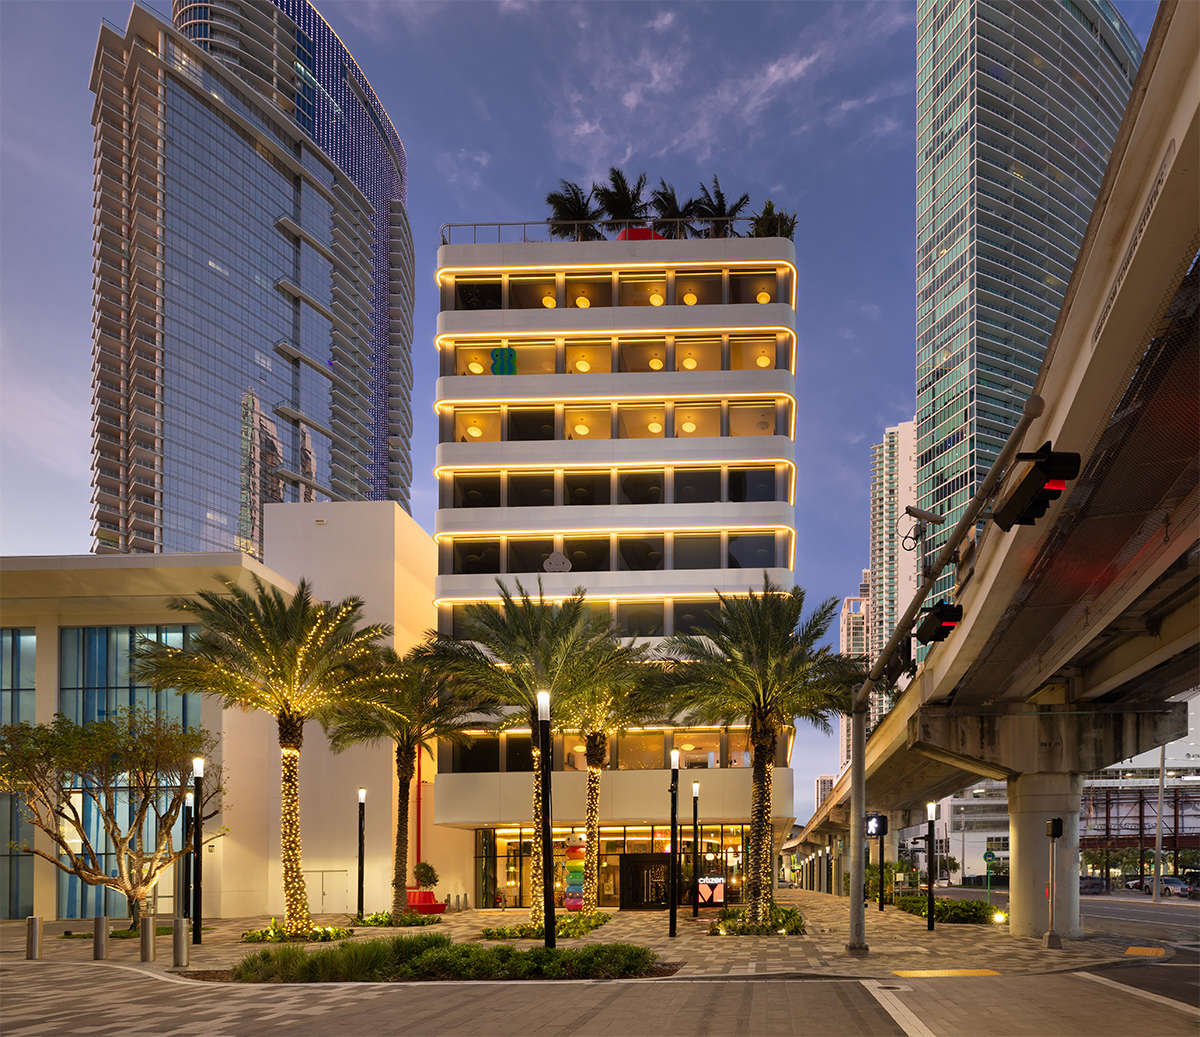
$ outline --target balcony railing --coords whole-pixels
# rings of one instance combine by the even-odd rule
[[[552,221],[466,223],[441,225],[441,244],[472,244],[549,242],[556,239],[569,241],[622,240],[639,236],[629,232],[650,231],[659,237],[668,239],[742,237],[790,237],[791,217],[782,215],[764,224],[762,219],[749,217],[725,218],[654,219],[635,221],[601,219],[593,222]]]

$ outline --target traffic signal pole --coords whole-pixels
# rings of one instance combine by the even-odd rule
[[[949,564],[959,543],[975,524],[1031,425],[1045,412],[1045,402],[1040,396],[1032,395],[1025,401],[1022,414],[978,489],[932,564],[923,568],[919,587],[863,683],[858,685],[853,695],[851,713],[850,908],[849,940],[846,946],[851,953],[864,954],[868,952],[865,935],[865,913],[862,899],[865,877],[863,846],[865,834],[865,722],[871,691],[881,679],[888,663],[903,638],[909,637],[916,616],[943,569]]]

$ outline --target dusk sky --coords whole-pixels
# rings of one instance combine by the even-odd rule
[[[543,220],[546,194],[563,178],[588,185],[614,165],[693,195],[716,174],[728,198],[748,192],[754,210],[767,198],[799,216],[795,237],[799,267],[796,581],[814,602],[856,593],[868,549],[869,449],[886,427],[914,416],[914,328],[916,3],[502,3],[329,0],[315,4],[358,61],[403,140],[409,160],[408,206],[416,252],[413,515],[429,531],[436,502],[433,332],[439,303],[433,277],[442,224]],[[90,550],[92,98],[87,86],[101,18],[125,28],[129,0],[0,0],[0,555],[79,554]],[[835,741],[801,728],[794,755],[797,818],[812,814],[814,776],[838,769]],[[1119,0],[1118,7],[1144,44],[1158,7],[1154,0]],[[149,5],[169,18],[169,0]]]

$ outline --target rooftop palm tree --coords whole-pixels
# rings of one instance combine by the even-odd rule
[[[536,736],[538,729],[537,692],[549,691],[553,718],[568,694],[577,694],[606,678],[605,661],[611,642],[607,623],[589,614],[582,586],[560,604],[544,600],[540,583],[536,600],[517,581],[516,596],[499,579],[500,606],[477,602],[466,607],[470,640],[440,639],[432,646],[431,656],[446,674],[469,688],[472,694],[501,707],[515,707],[504,726],[529,725],[533,737],[533,772],[531,889],[542,890],[541,811],[541,755]],[[536,896],[531,907],[531,922],[536,925],[544,921],[542,899]]]
[[[667,222],[653,224],[655,232],[669,238],[683,238],[698,237],[698,232],[690,221],[696,212],[696,200],[691,198],[681,202],[673,185],[660,178],[660,186],[652,192],[650,203],[657,217]]]
[[[616,167],[609,167],[608,184],[595,184],[592,188],[592,195],[608,218],[604,224],[606,228],[623,230],[633,225],[643,225],[649,216],[650,202],[642,197],[647,185],[647,175],[643,172],[631,186],[623,171]]]
[[[744,597],[719,594],[721,609],[707,633],[676,635],[666,640],[665,650],[676,659],[668,673],[682,703],[698,723],[729,723],[743,719],[749,722],[752,757],[752,784],[746,886],[752,922],[769,919],[773,866],[771,811],[772,772],[779,734],[800,719],[827,731],[834,716],[849,711],[851,689],[861,678],[861,665],[821,644],[835,613],[836,599],[828,599],[804,617],[805,592],[799,587],[785,593],[764,575],[763,590]]]
[[[668,707],[650,689],[643,677],[647,665],[642,661],[649,645],[622,644],[610,627],[607,638],[592,645],[592,679],[569,689],[560,704],[559,717],[561,726],[578,733],[583,743],[587,765],[585,818],[585,864],[582,912],[587,915],[597,910],[599,838],[599,804],[602,770],[610,737],[632,726],[664,718]]]
[[[428,644],[418,646],[401,658],[393,649],[384,646],[367,666],[368,675],[360,698],[335,705],[328,715],[331,748],[339,753],[352,746],[387,740],[393,743],[397,784],[397,821],[395,829],[391,912],[394,920],[408,910],[407,877],[410,790],[419,753],[432,740],[443,739],[458,745],[472,741],[466,730],[481,712],[477,705],[457,695],[428,659]]]
[[[741,216],[742,212],[749,204],[749,194],[744,194],[731,204],[729,204],[720,186],[718,177],[713,175],[713,190],[711,194],[704,184],[700,185],[700,196],[696,201],[695,215],[699,218],[708,221],[708,237],[741,236],[734,227],[733,221]]]
[[[296,935],[313,929],[302,870],[299,801],[299,764],[306,720],[326,718],[333,706],[355,696],[362,682],[361,666],[374,650],[376,642],[392,633],[386,624],[359,627],[363,601],[352,597],[332,605],[314,598],[307,580],[301,580],[290,602],[278,588],[267,588],[255,576],[253,593],[224,579],[225,593],[203,590],[194,598],[172,598],[167,604],[172,610],[192,614],[201,624],[201,633],[190,636],[182,649],[143,639],[133,649],[137,678],[156,688],[200,693],[220,698],[223,706],[265,711],[276,718],[281,758],[281,836],[286,932]]]
[[[596,228],[596,223],[603,215],[602,208],[592,205],[593,189],[586,192],[577,184],[560,178],[559,190],[548,192],[545,203],[552,209],[548,221],[551,237],[583,241],[603,240],[605,236]]]
[[[776,210],[773,200],[767,199],[763,205],[761,212],[753,212],[750,236],[757,237],[783,237],[793,239],[797,217],[795,213],[789,214],[784,210]]]

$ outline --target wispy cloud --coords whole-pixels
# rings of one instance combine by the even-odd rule
[[[646,24],[647,28],[657,31],[663,31],[673,25],[676,19],[675,11],[664,11],[659,13],[656,17]]]
[[[445,183],[474,190],[481,190],[485,183],[484,172],[491,163],[491,155],[486,151],[472,151],[461,147],[454,153],[442,152],[433,155],[433,164]]]

